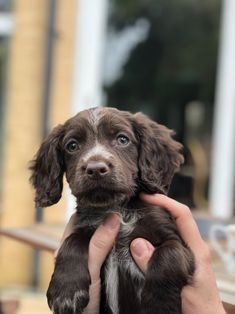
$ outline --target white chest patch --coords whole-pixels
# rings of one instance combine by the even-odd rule
[[[113,249],[108,258],[105,273],[106,271],[105,277],[106,283],[105,281],[106,286],[106,290],[107,302],[113,314],[117,314],[119,313],[118,294],[118,288],[119,284],[118,279],[118,270],[117,257],[115,252],[114,250],[116,249]]]
[[[109,256],[106,263],[105,274],[105,281],[107,301],[109,306],[112,311],[112,314],[119,314],[119,297],[118,293],[119,287],[119,282],[118,269],[124,270],[129,273],[132,278],[135,278],[135,282],[137,280],[144,281],[144,276],[132,259],[131,254],[130,256],[129,246],[123,246],[123,248],[117,252],[114,246]],[[119,240],[122,241],[122,238],[127,236],[133,231],[137,218],[138,217],[132,217],[127,223],[122,220],[120,233],[119,236]],[[138,288],[136,292],[139,299],[141,298],[142,289]]]

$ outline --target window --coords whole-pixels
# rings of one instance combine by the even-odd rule
[[[214,98],[220,18],[221,0],[210,1],[182,0],[172,1],[160,0],[138,1],[124,0],[112,0],[111,4],[107,39],[104,76],[104,87],[107,101],[107,105],[134,112],[143,111],[157,121],[166,125],[177,132],[177,139],[181,141],[186,148],[185,153],[187,161],[184,172],[194,176],[197,160],[198,152],[203,151],[204,165],[198,165],[199,169],[204,169],[203,185],[200,181],[200,190],[195,193],[198,197],[199,206],[203,206],[201,200],[207,198],[209,175],[208,163],[210,152]]]

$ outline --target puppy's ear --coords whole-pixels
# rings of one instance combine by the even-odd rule
[[[174,173],[178,170],[184,159],[181,153],[182,145],[174,140],[172,137],[173,131],[162,125],[158,124],[150,119],[142,113],[138,113],[134,115],[135,123],[134,121],[135,131],[139,140],[139,159],[138,163],[139,171],[139,187],[146,192],[151,193],[167,193]]]
[[[36,191],[36,196],[35,198],[36,206],[40,207],[44,207],[52,205],[58,202],[61,197],[62,190],[63,186],[63,176],[64,170],[62,153],[61,155],[60,150],[59,143],[64,132],[64,128],[62,125],[58,125],[49,135],[44,141],[38,151],[35,160],[31,161],[30,169],[32,173],[30,180]]]

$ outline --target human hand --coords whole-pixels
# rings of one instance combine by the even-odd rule
[[[97,229],[90,240],[88,252],[88,268],[90,273],[91,279],[91,283],[89,291],[90,300],[86,308],[83,313],[86,314],[99,314],[100,294],[100,290],[101,286],[100,279],[100,271],[103,264],[108,254],[111,250],[114,243],[120,227],[120,220],[119,216],[115,214],[110,214],[104,221]],[[61,243],[74,231],[74,226],[76,222],[76,213],[70,219],[66,227],[62,238]],[[58,250],[57,250],[54,257],[56,257]]]
[[[141,199],[150,204],[157,205],[166,209],[175,218],[177,226],[181,236],[191,249],[194,254],[196,262],[196,270],[194,276],[192,285],[185,286],[182,291],[181,295],[182,299],[182,310],[184,314],[220,314],[225,313],[216,284],[215,276],[213,272],[210,252],[209,248],[203,240],[190,210],[188,207],[166,196],[159,194],[151,195],[141,194]],[[144,273],[147,269],[148,262],[155,248],[146,240],[139,238],[132,241],[131,246],[131,252],[134,259],[137,264]]]

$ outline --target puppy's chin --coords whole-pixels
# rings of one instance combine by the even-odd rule
[[[100,209],[104,210],[108,209],[112,209],[112,206],[116,208],[121,206],[128,201],[131,197],[131,192],[129,191],[124,191],[105,188],[97,188],[95,189],[91,189],[87,191],[83,191],[77,195],[76,194],[77,197],[78,207]]]

